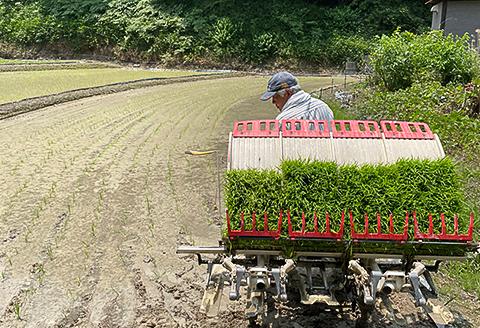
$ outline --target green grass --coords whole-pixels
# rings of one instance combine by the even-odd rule
[[[205,74],[199,72],[174,70],[156,71],[152,71],[136,69],[106,68],[102,69],[86,69],[64,70],[6,72],[0,73],[0,103],[6,103],[32,97],[41,96],[57,93],[80,88],[93,87],[114,83],[149,78],[170,78],[183,76]]]
[[[332,110],[334,114],[334,118],[337,120],[355,120],[355,115],[352,113],[347,111],[343,108],[341,106],[339,102],[331,99],[322,99]]]

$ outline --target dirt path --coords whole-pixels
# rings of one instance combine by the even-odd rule
[[[226,151],[227,134],[233,119],[275,117],[273,105],[256,100],[266,84],[266,78],[244,77],[172,84],[89,98],[40,110],[0,121],[0,170],[1,174],[0,195],[0,327],[215,327],[246,326],[240,307],[231,304],[228,311],[219,318],[206,318],[198,312],[204,281],[204,268],[198,267],[194,258],[174,255],[178,243],[202,244],[216,244],[221,224],[218,196],[218,167],[223,171]],[[328,327],[354,327],[352,315],[298,308],[284,308],[283,313],[283,326],[290,326],[294,320],[302,327],[314,327],[321,321]],[[411,320],[379,317],[374,327],[391,326],[392,322],[398,321],[397,326],[431,327],[421,316],[413,312]],[[193,157],[183,153],[191,149],[218,149],[218,155]],[[331,82],[329,78],[304,80],[306,89],[320,87]]]

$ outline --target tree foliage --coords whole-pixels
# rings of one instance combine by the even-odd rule
[[[399,27],[417,33],[427,28],[430,15],[428,9],[421,0],[392,0],[388,2],[377,0],[358,1],[322,0],[278,0],[267,2],[247,0],[241,2],[230,0],[199,1],[145,0],[90,0],[78,1],[56,0],[28,0],[24,1],[2,0],[0,4],[0,41],[23,46],[39,46],[46,47],[59,44],[77,51],[105,51],[120,58],[139,60],[157,60],[169,62],[189,62],[208,61],[216,63],[232,63],[303,62],[319,65],[341,65],[348,59],[361,61],[367,52],[369,40],[376,34],[388,33]]]

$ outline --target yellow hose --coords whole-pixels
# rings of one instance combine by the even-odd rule
[[[185,151],[185,154],[193,155],[198,156],[211,154],[217,151],[213,150],[205,151],[199,151],[187,150],[189,151]]]

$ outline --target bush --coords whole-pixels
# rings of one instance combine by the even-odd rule
[[[249,61],[256,63],[260,63],[272,58],[277,54],[277,41],[276,43],[277,36],[270,32],[266,32],[255,36],[251,45],[252,49],[252,54]]]
[[[363,67],[365,64],[365,58],[369,53],[371,49],[371,40],[368,40],[360,36],[343,36],[337,35],[330,39],[327,45],[326,43],[324,56],[329,64],[335,66],[344,66],[347,60],[356,62],[359,67]]]
[[[444,87],[438,82],[431,82],[427,83],[414,83],[411,87],[395,92],[386,92],[379,88],[375,89],[369,88],[359,90],[354,110],[360,117],[376,120],[393,120],[418,121],[427,123],[434,132],[438,133],[445,149],[449,154],[472,160],[477,157],[480,152],[480,145],[478,141],[478,131],[480,131],[480,120],[469,117],[475,105],[479,95],[478,87],[469,90],[460,85],[450,84]]]
[[[237,34],[240,30],[238,26],[235,26],[231,19],[227,18],[221,18],[216,21],[212,26],[209,34],[212,46],[212,50],[217,57],[224,60],[230,57],[236,52],[238,44],[238,38]]]
[[[114,0],[109,3],[108,8],[101,18],[100,23],[104,28],[108,44],[115,46],[117,50],[122,53],[132,53],[141,54],[142,57],[150,59],[150,58],[161,59],[168,61],[176,59],[181,60],[192,52],[193,42],[193,38],[188,34],[186,21],[182,18],[157,9],[150,0],[137,1],[129,0]]]
[[[23,5],[18,1],[11,9],[0,4],[0,39],[9,42],[15,43],[23,46],[40,45],[53,41],[58,40],[58,22],[52,17],[43,14],[39,5],[34,3]]]
[[[390,36],[385,35],[380,38],[374,47],[370,57],[371,61],[371,67],[373,71],[372,80],[374,84],[392,91],[408,88],[415,82],[430,81],[435,81],[445,85],[449,83],[469,83],[479,74],[479,57],[470,47],[468,34],[456,41],[452,35],[444,36],[442,31],[433,31],[419,35],[408,32],[401,32],[397,31]]]

